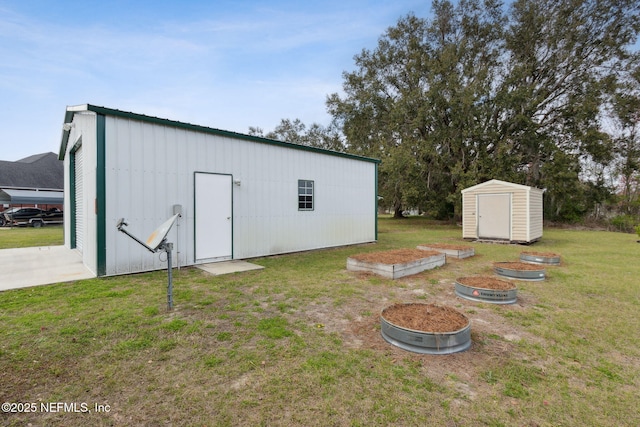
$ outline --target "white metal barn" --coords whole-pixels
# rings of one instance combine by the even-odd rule
[[[375,241],[377,237],[377,174],[378,160],[251,136],[87,104],[66,108],[59,156],[65,167],[65,226],[65,245],[81,252],[84,264],[98,276],[122,274],[166,268],[165,261],[117,231],[117,221],[124,216],[129,231],[143,239],[174,213],[180,212],[181,216],[168,235],[168,241],[174,243],[173,263],[182,266],[233,259],[239,259]]]
[[[543,190],[523,185],[494,179],[462,190],[463,234],[463,239],[471,239],[504,240],[516,243],[531,243],[540,239],[543,234]]]

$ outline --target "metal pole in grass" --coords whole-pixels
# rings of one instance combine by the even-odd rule
[[[167,300],[168,310],[172,310],[173,306],[173,297],[172,274],[172,255],[173,243],[165,243],[164,248],[166,252],[167,256],[168,268],[168,275],[167,296]]]
[[[173,297],[172,274],[172,257],[173,243],[166,242],[166,238],[162,240],[162,243],[158,246],[158,250],[166,252],[167,258],[167,272],[168,276],[167,293],[167,307],[169,311],[173,309]]]

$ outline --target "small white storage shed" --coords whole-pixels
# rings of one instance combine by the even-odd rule
[[[166,268],[165,262],[116,230],[118,219],[125,217],[128,231],[144,239],[159,225],[176,212],[182,215],[167,237],[174,244],[173,264],[182,266],[233,259],[239,259],[368,242],[377,241],[377,172],[378,160],[251,136],[87,104],[66,108],[59,156],[65,167],[65,246],[80,251],[85,265],[98,276],[122,274]]]
[[[543,234],[543,190],[523,185],[494,179],[462,190],[463,238],[468,239],[506,240],[511,242],[528,244],[539,240]]]

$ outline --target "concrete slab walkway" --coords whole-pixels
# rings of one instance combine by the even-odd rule
[[[45,247],[38,247],[7,249],[0,250],[0,291],[56,283],[92,278],[97,276],[83,265],[80,252],[61,246],[47,246]]]
[[[40,247],[5,249],[0,250],[0,291],[86,279],[95,278],[96,274],[92,272],[83,264],[81,255],[77,250],[69,249],[63,246],[46,246]],[[213,275],[219,275],[254,270],[263,269],[264,267],[240,260],[230,260],[221,262],[202,264],[197,267]]]

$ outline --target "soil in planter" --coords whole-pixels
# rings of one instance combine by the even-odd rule
[[[397,304],[387,308],[383,311],[382,316],[386,321],[396,326],[417,331],[434,333],[451,332],[457,331],[465,327],[469,324],[469,320],[459,312],[450,307],[431,304]]]
[[[501,290],[506,291],[511,290],[517,288],[513,283],[495,278],[486,276],[475,276],[473,277],[465,277],[456,279],[458,283],[466,286],[475,288],[480,289]]]
[[[536,271],[544,269],[539,265],[530,264],[521,262],[497,262],[493,264],[496,267],[512,270],[527,271]]]
[[[527,251],[525,252],[521,252],[521,254],[549,258],[555,258],[560,256],[559,254],[548,252],[533,252]]]
[[[440,255],[440,253],[436,251],[424,251],[416,249],[399,249],[397,250],[393,250],[381,252],[373,252],[353,255],[349,257],[362,262],[368,262],[386,264],[399,264]]]
[[[436,243],[432,243],[434,244],[428,243],[430,244],[422,244],[419,246],[429,247],[433,248],[446,249],[462,251],[472,249],[472,247],[452,244]]]

